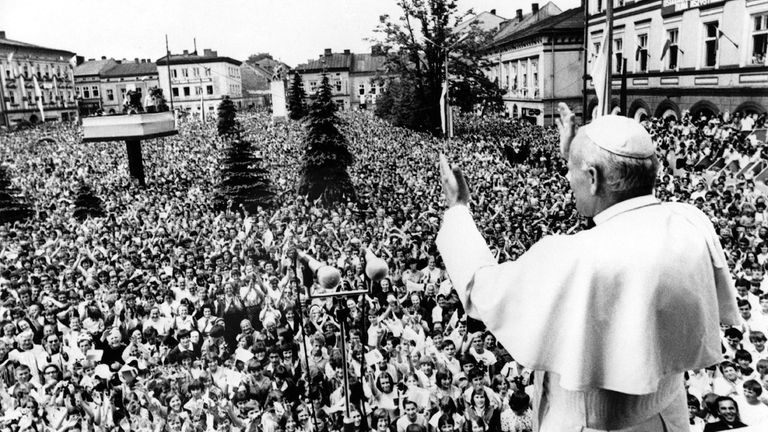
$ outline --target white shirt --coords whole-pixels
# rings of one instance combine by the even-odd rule
[[[543,415],[539,424],[540,431],[559,430],[565,425],[618,429],[639,424],[643,419],[663,417],[669,431],[687,430],[687,415],[682,375],[686,370],[703,368],[721,362],[719,323],[735,324],[739,317],[735,303],[735,292],[719,240],[708,218],[693,206],[675,203],[661,204],[651,195],[623,201],[594,216],[596,228],[569,236],[549,236],[542,239],[516,261],[498,265],[476,227],[466,206],[457,205],[447,210],[436,242],[453,284],[468,314],[483,321],[516,360],[537,371],[535,407]]]

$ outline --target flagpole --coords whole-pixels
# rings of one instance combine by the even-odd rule
[[[606,73],[605,96],[603,106],[603,115],[607,115],[611,113],[612,109],[612,66],[613,46],[612,48],[613,40],[613,0],[608,0],[606,4],[607,5],[606,12],[606,28],[607,36],[604,41],[607,45]]]

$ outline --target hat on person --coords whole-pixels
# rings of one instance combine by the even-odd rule
[[[641,124],[631,118],[617,115],[605,115],[597,118],[579,129],[596,145],[609,152],[620,156],[639,159],[644,159],[653,156],[655,152],[655,146],[650,135]]]

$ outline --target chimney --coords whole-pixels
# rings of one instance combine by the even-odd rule
[[[517,9],[516,12],[516,17],[518,21],[522,21],[523,17],[522,9]]]
[[[135,58],[134,61],[134,63],[139,64],[139,58]]]
[[[211,50],[211,54],[213,57],[217,57],[218,55],[216,50]]]
[[[206,49],[203,50],[203,55],[206,57],[211,56],[211,50],[206,48]]]
[[[531,5],[533,15],[534,14],[538,13],[539,9],[539,4],[537,3],[532,3]]]
[[[88,59],[89,63],[91,61],[95,61],[95,59],[93,58]]]
[[[189,55],[189,54],[188,50],[184,49],[186,50],[183,50],[183,55]]]
[[[496,15],[496,9],[491,9],[490,12],[490,14],[495,15]]]
[[[106,60],[107,57],[105,56],[101,56],[101,60]]]
[[[324,56],[331,56],[332,54],[332,49],[330,48],[326,48],[324,51]]]
[[[4,39],[6,38],[6,34],[5,31],[0,31],[0,39]]]
[[[346,55],[349,55],[350,54],[350,50],[348,49],[346,49],[342,52]]]

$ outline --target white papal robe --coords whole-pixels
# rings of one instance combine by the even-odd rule
[[[693,206],[676,203],[660,203],[650,195],[623,201],[594,216],[595,228],[572,235],[545,236],[514,262],[497,263],[476,226],[467,207],[459,204],[447,210],[436,242],[449,275],[469,316],[482,320],[517,362],[536,370],[534,406],[540,431],[649,430],[688,431],[687,410],[682,374],[687,370],[707,367],[722,361],[718,324],[737,324],[739,316],[735,303],[735,291],[718,237],[706,216]]]

